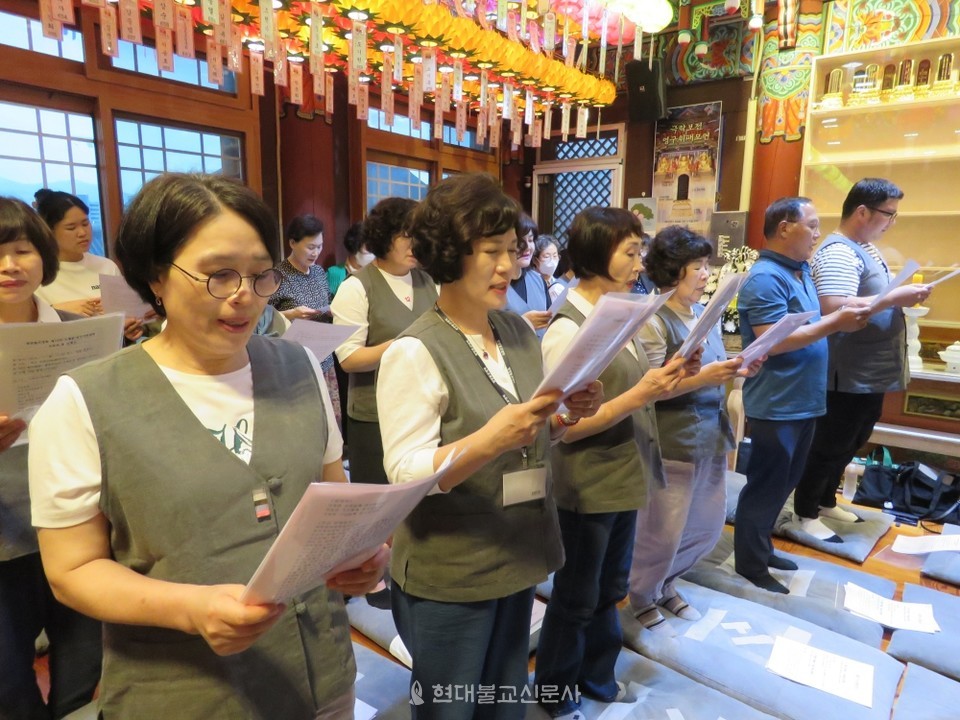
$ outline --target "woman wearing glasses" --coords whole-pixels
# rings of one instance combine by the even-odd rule
[[[164,175],[148,183],[131,203],[121,225],[116,246],[130,283],[167,321],[163,332],[148,341],[63,376],[30,426],[30,479],[34,521],[48,578],[57,597],[73,608],[104,621],[104,667],[100,698],[102,717],[341,717],[352,710],[355,669],[340,591],[361,595],[378,581],[386,561],[386,549],[359,568],[339,574],[322,587],[293,598],[289,605],[244,605],[238,597],[311,481],[345,481],[340,459],[341,443],[317,358],[296,345],[251,335],[269,297],[279,287],[277,227],[264,203],[250,190],[217,176]]]

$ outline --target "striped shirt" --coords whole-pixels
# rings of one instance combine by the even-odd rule
[[[861,277],[865,269],[863,261],[853,249],[842,243],[833,243],[818,249],[811,263],[811,270],[818,296],[854,297],[858,295]],[[887,265],[876,246],[871,243],[865,243],[860,245],[886,272],[889,281],[890,273]]]

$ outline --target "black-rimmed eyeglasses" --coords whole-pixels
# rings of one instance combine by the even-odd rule
[[[270,268],[256,275],[241,275],[238,271],[228,268],[221,269],[209,275],[205,278],[198,277],[172,262],[172,266],[179,270],[192,280],[206,284],[206,289],[211,296],[218,299],[228,299],[239,291],[244,279],[249,279],[254,293],[261,297],[270,297],[279,289],[282,279],[280,271],[276,268]]]
[[[880,213],[885,216],[892,222],[898,215],[898,211],[891,211],[875,207],[865,206],[870,210]]]

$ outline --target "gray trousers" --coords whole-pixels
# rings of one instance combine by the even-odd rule
[[[720,455],[689,462],[664,460],[666,487],[653,489],[647,506],[639,510],[629,582],[629,599],[635,609],[646,607],[663,597],[674,595],[673,582],[713,549],[720,536],[726,515],[726,455]]]

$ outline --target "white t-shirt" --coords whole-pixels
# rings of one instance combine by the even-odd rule
[[[53,391],[31,422],[29,430],[30,447],[28,461],[33,524],[37,527],[58,528],[74,526],[95,517],[99,511],[101,472],[99,446],[86,404],[75,380],[65,375],[60,377]],[[159,366],[180,397],[203,425],[232,452],[245,462],[250,460],[254,431],[253,383],[251,366],[247,364],[244,368],[227,374],[212,376],[190,374]],[[307,350],[324,404],[327,428],[327,441],[323,464],[335,462],[342,456],[342,439],[335,420],[329,395],[320,365],[313,353]],[[71,428],[73,432],[63,433],[63,427]]]
[[[117,264],[106,258],[85,253],[81,261],[73,262],[61,261],[56,279],[52,283],[37,290],[36,295],[51,305],[93,297],[100,298],[100,274],[117,276],[121,274]]]
[[[441,442],[441,418],[448,406],[449,392],[431,354],[417,337],[405,337],[394,341],[382,356],[377,385],[377,406],[384,453],[384,468],[390,483],[401,483],[419,480],[434,473],[434,455]],[[498,353],[482,360],[498,384],[505,390],[516,397],[517,391],[503,358]],[[466,335],[475,348],[482,348],[481,335]]]
[[[341,284],[331,304],[334,324],[358,326],[358,330],[340,346],[336,350],[337,359],[342,362],[357,350],[366,346],[369,324],[368,320],[369,302],[364,286],[356,276],[350,276]],[[395,296],[409,309],[413,309],[413,280],[410,272],[402,276],[395,276],[385,272],[374,266],[375,270],[380,273]]]

